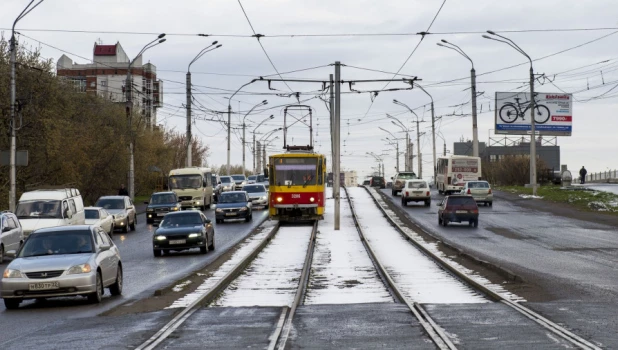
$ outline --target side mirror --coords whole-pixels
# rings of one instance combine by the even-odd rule
[[[389,178],[392,180],[395,178],[393,177]]]
[[[15,258],[16,254],[16,250],[9,250],[5,252],[6,257],[11,258]]]
[[[127,209],[134,209],[134,206],[130,205],[132,206],[128,206]]]
[[[221,184],[221,181],[218,181],[217,184]]]
[[[211,224],[211,220],[209,219],[207,219],[203,222],[206,222],[204,223],[208,225]]]
[[[149,204],[149,202],[147,201],[142,202],[145,204]]]
[[[106,251],[110,249],[112,247],[108,244],[101,244],[99,247],[101,251]]]
[[[69,219],[73,218],[72,217],[72,213],[70,212],[69,212],[68,208],[67,208],[64,213],[64,216]]]
[[[7,232],[11,230],[13,228],[7,227],[3,227],[2,232]]]

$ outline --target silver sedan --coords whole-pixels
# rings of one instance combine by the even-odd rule
[[[16,309],[22,301],[26,299],[81,295],[87,297],[91,303],[100,303],[104,292],[104,288],[108,288],[113,296],[122,294],[123,280],[122,265],[118,248],[100,226],[92,225],[78,225],[47,228],[34,231],[28,238],[15,256],[15,251],[9,251],[6,255],[16,257],[7,267],[0,282],[0,294],[7,309]]]

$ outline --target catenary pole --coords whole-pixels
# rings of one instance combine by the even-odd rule
[[[340,227],[340,154],[340,128],[339,130],[340,125],[339,121],[341,108],[341,81],[340,70],[341,66],[340,61],[335,61],[335,114],[334,123],[335,129],[333,130],[334,134],[334,152],[333,187],[333,191],[335,203],[335,218],[334,229],[339,231]]]

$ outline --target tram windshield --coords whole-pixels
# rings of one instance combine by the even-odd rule
[[[300,186],[317,185],[317,177],[318,159],[314,157],[301,157],[295,158],[282,157],[278,158],[274,158],[275,182],[277,186]]]

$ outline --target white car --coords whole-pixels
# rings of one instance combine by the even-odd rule
[[[268,208],[269,204],[269,197],[268,190],[261,184],[250,184],[243,186],[242,190],[248,193],[251,202],[254,208],[261,207]]]
[[[103,229],[107,233],[111,236],[113,236],[114,224],[114,216],[108,212],[104,208],[98,207],[84,207],[85,215],[85,220],[87,225],[97,225]]]
[[[403,185],[401,189],[401,202],[402,206],[407,206],[408,203],[412,201],[416,202],[423,201],[425,206],[430,206],[431,200],[431,196],[430,189],[428,184],[425,180],[417,179],[411,180],[406,180]]]
[[[467,181],[462,189],[461,194],[471,195],[477,203],[483,203],[486,205],[492,206],[493,202],[493,195],[492,190],[490,184],[486,181]]]
[[[25,240],[23,230],[17,217],[12,213],[8,211],[0,212],[0,265],[4,260],[5,252],[12,250],[18,250]]]

